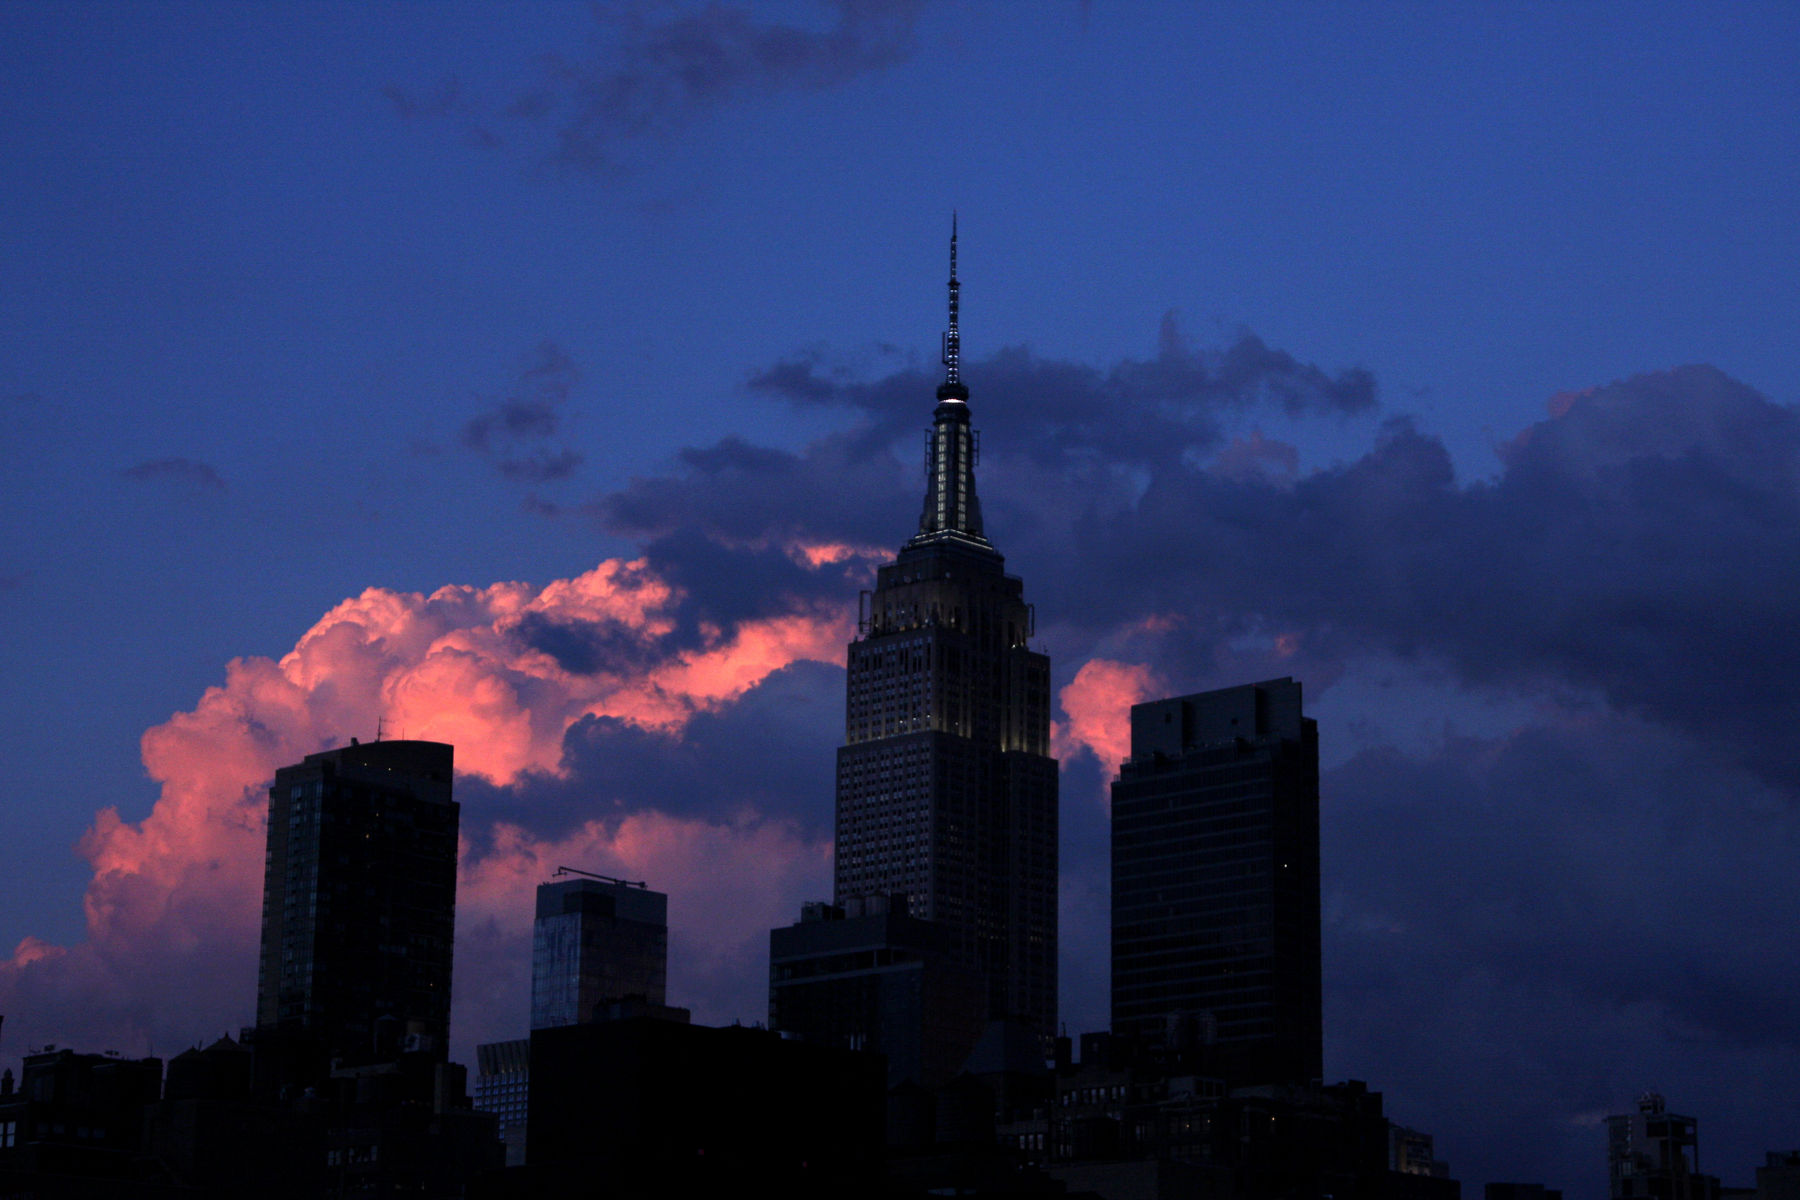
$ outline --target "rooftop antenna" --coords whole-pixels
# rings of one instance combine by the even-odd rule
[[[634,887],[647,890],[647,881],[630,881],[566,866],[559,866],[552,877],[553,879],[568,875],[574,875],[627,887]]]
[[[950,241],[950,273],[948,283],[948,327],[943,338],[943,362],[946,368],[945,384],[959,384],[960,346],[959,327],[959,300],[960,286],[957,276],[957,213],[953,210],[952,235]]]
[[[383,718],[378,714],[378,721],[377,730],[375,738],[375,742],[381,742],[383,734]]]

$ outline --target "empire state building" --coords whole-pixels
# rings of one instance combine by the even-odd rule
[[[973,473],[979,448],[959,367],[959,290],[954,229],[950,245],[949,322],[944,338],[944,368],[926,451],[927,490],[918,529],[861,599],[857,636],[848,649],[847,737],[837,757],[835,893],[840,906],[861,898],[905,894],[908,915],[941,925],[954,961],[978,974],[988,993],[987,1018],[1017,1018],[1045,1039],[1054,1034],[1057,981],[1058,770],[1049,752],[1049,658],[1029,648],[1035,620],[1019,578],[1005,573],[1003,557],[985,536]]]

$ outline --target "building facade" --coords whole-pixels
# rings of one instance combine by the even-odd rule
[[[505,1166],[519,1166],[525,1163],[527,1154],[530,1047],[529,1038],[478,1044],[474,1109],[495,1115],[499,1139],[505,1146]]]
[[[257,1039],[266,1050],[279,1042],[291,1048],[287,1078],[316,1074],[334,1061],[354,1065],[386,1060],[401,1052],[422,1052],[444,1060],[448,1041],[459,809],[452,797],[453,748],[445,743],[402,741],[353,742],[350,746],[307,756],[301,763],[279,769],[271,787],[258,982]]]
[[[1131,752],[1112,788],[1112,1020],[1114,1033],[1199,1056],[1203,1070],[1237,1086],[1310,1083],[1322,1074],[1322,1039],[1317,728],[1301,711],[1301,685],[1286,678],[1133,706],[1131,713]]]
[[[573,876],[539,885],[533,931],[532,1029],[542,1029],[594,1021],[606,1004],[634,999],[653,1009],[666,1005],[667,941],[667,895],[648,889],[647,885],[560,868],[557,874]]]
[[[1636,1112],[1606,1117],[1610,1194],[1613,1200],[1719,1200],[1720,1180],[1700,1172],[1696,1118],[1668,1111],[1663,1095],[1648,1092],[1639,1098]]]
[[[986,1017],[1020,1019],[1047,1041],[1054,1034],[1057,986],[1058,772],[1049,752],[1049,659],[1030,648],[1034,618],[1019,578],[1006,574],[1003,557],[985,537],[975,483],[977,444],[960,370],[955,235],[951,243],[950,320],[943,344],[945,369],[927,445],[927,490],[919,527],[861,602],[857,638],[849,645],[846,739],[837,756],[835,893],[837,902],[904,893],[909,916],[942,924],[952,960],[981,974],[987,994]]]
[[[955,963],[947,952],[947,930],[940,924],[910,917],[888,898],[869,898],[844,907],[813,902],[804,906],[799,923],[770,931],[770,1028],[815,1043],[879,1053],[886,1058],[890,1088],[909,1081],[930,1088],[945,1083],[960,1071],[987,1025],[985,985],[980,975]]]

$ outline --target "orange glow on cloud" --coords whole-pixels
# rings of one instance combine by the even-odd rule
[[[1083,665],[1072,681],[1059,692],[1059,701],[1068,721],[1058,724],[1053,734],[1054,752],[1061,759],[1083,750],[1094,755],[1108,771],[1113,771],[1130,753],[1130,706],[1165,694],[1165,686],[1149,666],[1094,658]]]
[[[1125,632],[1130,633],[1159,634],[1168,632],[1178,627],[1184,619],[1180,614],[1172,613],[1159,614],[1153,613],[1144,616],[1135,622],[1127,626]]]
[[[29,935],[22,939],[14,953],[12,961],[15,965],[24,966],[48,958],[56,958],[67,954],[65,950]]]
[[[859,560],[874,563],[883,562],[891,556],[891,550],[882,547],[858,546],[842,543],[796,543],[788,547],[788,554],[796,560],[816,569],[824,566]]]
[[[94,869],[85,899],[87,941],[67,951],[28,936],[0,966],[0,1012],[18,997],[70,990],[112,990],[140,1011],[178,1004],[179,990],[147,983],[148,974],[177,970],[183,955],[240,966],[244,978],[231,986],[247,999],[255,981],[252,954],[259,924],[267,785],[277,767],[383,727],[386,736],[441,740],[455,744],[458,769],[504,787],[528,772],[557,773],[566,729],[588,715],[611,716],[674,735],[693,715],[728,705],[773,673],[801,659],[839,662],[852,630],[849,614],[804,608],[745,622],[730,631],[702,630],[698,643],[675,651],[659,641],[675,629],[676,590],[641,561],[610,560],[581,575],[539,588],[523,583],[444,587],[427,596],[372,588],[331,608],[279,661],[246,657],[227,664],[225,682],[142,737],[142,761],[161,794],[148,817],[133,823],[103,808],[77,847]],[[696,902],[731,915],[718,938],[737,938],[737,919],[766,927],[793,915],[774,913],[754,885],[758,872],[813,871],[820,851],[774,825],[707,826],[643,813],[604,829],[593,823],[562,843],[534,843],[523,830],[499,830],[495,850],[468,871],[466,897],[475,915],[518,897],[502,885],[510,869],[534,885],[559,864],[631,874],[697,890]],[[572,673],[521,635],[531,620],[594,631],[637,651],[590,673]],[[529,899],[505,917],[529,927]],[[48,1033],[57,1016],[39,1012]],[[819,561],[842,561],[833,549]],[[12,1003],[18,1025],[25,1005]]]

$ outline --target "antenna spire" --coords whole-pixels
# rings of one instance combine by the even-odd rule
[[[950,274],[948,282],[948,327],[943,336],[943,351],[942,360],[946,370],[945,380],[938,390],[938,399],[967,399],[967,390],[960,380],[960,345],[959,322],[960,284],[957,275],[957,215],[953,209],[952,235],[950,241]]]

